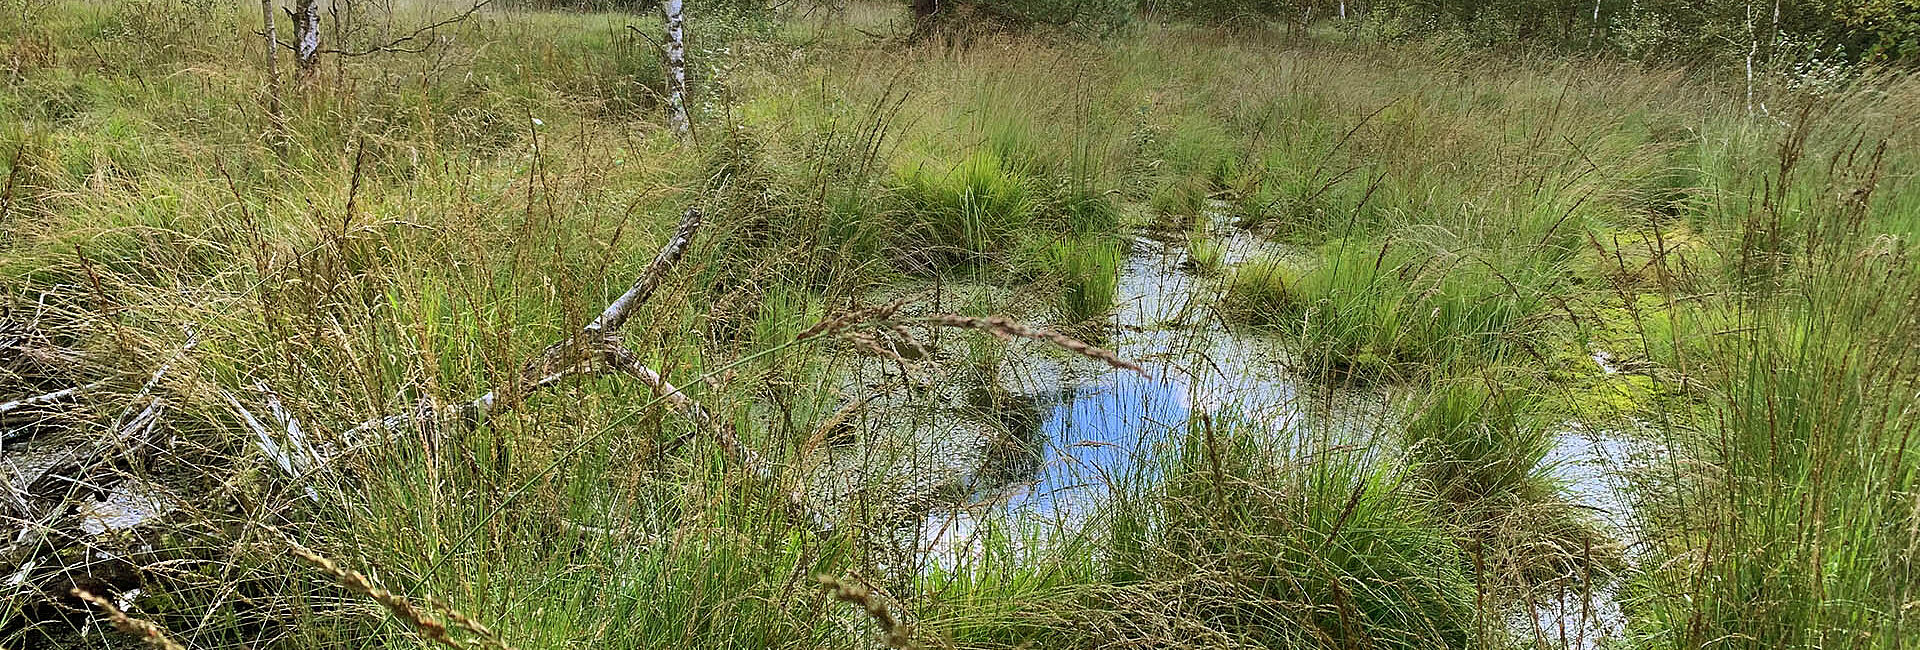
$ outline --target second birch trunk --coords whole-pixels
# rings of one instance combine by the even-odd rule
[[[270,122],[268,140],[278,149],[282,143],[284,131],[284,122],[277,54],[278,48],[276,18],[274,14],[273,0],[261,0],[265,50],[265,72],[267,79],[266,108]]]
[[[690,135],[690,122],[686,105],[688,94],[687,89],[684,32],[683,0],[664,0],[661,5],[665,20],[666,37],[665,46],[667,69],[667,108],[670,125],[676,134],[684,138]]]
[[[302,81],[311,80],[318,71],[320,43],[320,18],[318,0],[297,0],[292,13],[296,69]]]

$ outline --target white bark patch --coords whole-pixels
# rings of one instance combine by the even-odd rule
[[[320,16],[317,0],[299,0],[293,13],[295,45],[295,55],[297,67],[304,77],[317,71],[320,44]]]
[[[684,30],[683,0],[666,0],[661,4],[666,23],[666,40],[665,45],[668,73],[668,89],[667,99],[670,125],[678,135],[684,137],[690,134],[690,122],[686,106],[687,93]]]

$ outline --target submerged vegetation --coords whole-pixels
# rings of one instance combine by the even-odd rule
[[[184,0],[0,2],[0,427],[7,457],[0,464],[0,646],[116,645],[111,626],[188,647],[873,647],[904,647],[1645,648],[1904,647],[1920,636],[1920,246],[1920,79],[1896,68],[1912,26],[1876,3],[1827,64],[1725,78],[1715,59],[1620,58],[1682,29],[1608,3],[1583,47],[1508,53],[1469,45],[1532,19],[1499,11],[1414,22],[1396,5],[1295,20],[1261,3],[1079,4],[1052,30],[1018,31],[1053,5],[961,3],[934,22],[905,3],[694,3],[689,20],[690,129],[677,133],[653,3],[340,3],[321,66],[270,79],[252,7]],[[1629,456],[1584,479],[1567,452],[1589,442]],[[1792,10],[1790,34],[1844,33],[1847,17]]]

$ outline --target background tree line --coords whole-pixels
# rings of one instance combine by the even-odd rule
[[[1158,18],[1226,25],[1281,23],[1303,31],[1310,27],[1330,27],[1388,37],[1452,36],[1485,46],[1518,46],[1614,52],[1644,60],[1689,63],[1752,58],[1761,62],[1897,63],[1910,65],[1920,59],[1920,0],[1440,0],[905,0],[921,22],[973,28],[1062,28],[1078,33],[1110,34],[1138,19]],[[701,0],[687,3],[693,16],[714,11],[734,14],[763,12],[801,4],[800,0]],[[655,10],[659,0],[521,0],[521,4],[552,8]],[[846,0],[825,0],[808,3],[832,5]]]

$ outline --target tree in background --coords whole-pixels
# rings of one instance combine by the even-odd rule
[[[293,25],[294,51],[297,71],[301,81],[311,80],[318,71],[320,44],[320,20],[317,0],[296,0],[294,8],[289,12]]]
[[[1092,34],[1106,34],[1114,32],[1132,21],[1136,7],[1136,0],[908,0],[907,4],[913,10],[916,34],[925,35],[935,31],[974,30],[986,31],[1049,28]]]
[[[685,42],[685,22],[683,0],[664,0],[661,4],[665,30],[664,56],[667,68],[667,106],[670,124],[677,135],[684,138],[690,136],[690,119],[686,108],[687,96]]]

